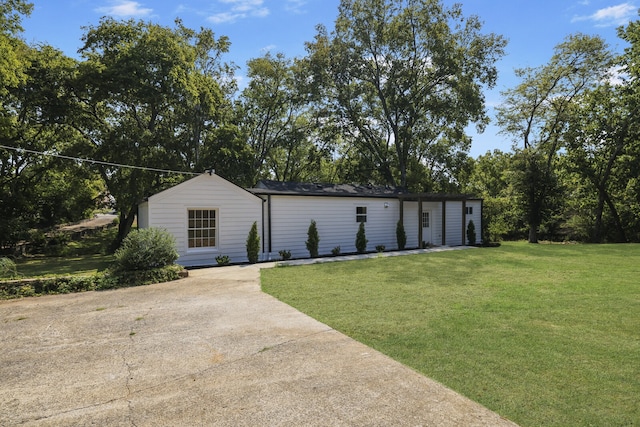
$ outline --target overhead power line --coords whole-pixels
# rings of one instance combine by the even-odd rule
[[[48,153],[27,149],[2,145],[0,145],[0,148],[22,152],[45,156],[47,156],[76,161],[94,164],[98,164],[108,166],[141,170],[167,173],[171,173],[189,175],[200,175],[200,173],[179,171],[147,167],[128,165],[89,159],[75,157],[52,153]]]

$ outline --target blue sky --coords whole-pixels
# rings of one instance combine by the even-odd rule
[[[316,24],[322,24],[332,29],[340,0],[61,0],[31,0],[35,7],[32,15],[23,22],[25,41],[32,43],[49,43],[73,57],[81,46],[82,27],[97,24],[103,15],[121,19],[143,19],[170,26],[177,17],[181,18],[186,26],[195,29],[210,27],[217,36],[225,35],[231,39],[231,50],[225,59],[243,67],[247,60],[260,56],[266,51],[281,52],[290,57],[305,55],[304,42],[313,40]],[[509,40],[506,56],[498,63],[500,75],[497,87],[486,93],[487,104],[490,108],[500,103],[500,91],[516,86],[513,69],[529,66],[533,67],[547,63],[554,47],[570,34],[579,32],[603,37],[613,49],[620,51],[625,47],[616,34],[616,28],[638,18],[639,0],[476,0],[460,1],[444,0],[445,4],[461,3],[465,15],[477,15],[484,23],[483,31],[500,34]],[[497,148],[506,151],[510,150],[511,142],[503,136],[497,134],[499,129],[491,125],[483,135],[473,134],[473,142],[470,154],[476,156]],[[243,69],[238,72],[238,78],[243,79]]]

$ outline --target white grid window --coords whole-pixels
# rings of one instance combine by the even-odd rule
[[[428,212],[422,212],[422,227],[425,228],[429,228],[430,226],[430,213]]]
[[[216,247],[217,224],[216,221],[216,210],[210,209],[188,209],[188,248],[207,248]]]

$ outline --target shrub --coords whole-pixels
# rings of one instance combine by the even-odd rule
[[[247,256],[249,263],[256,263],[258,262],[260,243],[260,238],[258,234],[257,223],[258,222],[254,222],[249,232],[246,243]]]
[[[291,258],[291,251],[287,250],[281,250],[280,249],[279,254],[283,261],[285,261]]]
[[[179,255],[176,249],[176,245],[174,237],[167,231],[163,229],[153,228],[133,230],[123,241],[122,245],[115,253],[115,269],[122,271],[145,271],[163,267],[173,264]]]
[[[15,262],[8,258],[2,257],[0,260],[0,278],[7,279],[14,278],[18,276],[17,269]]]
[[[215,259],[218,265],[223,266],[228,265],[230,262],[230,257],[226,255],[219,255],[215,257]]]
[[[127,271],[129,272],[114,270],[108,271],[98,279],[96,288],[100,290],[114,289],[118,288],[139,286],[167,282],[181,278],[181,273],[185,270],[182,266],[174,264],[147,270]]]
[[[366,238],[366,234],[365,229],[364,222],[360,222],[359,228],[356,237],[355,245],[358,253],[362,253],[366,252],[366,248],[368,241]]]
[[[406,236],[405,230],[402,222],[398,220],[396,228],[396,237],[397,241],[398,249],[401,250],[405,249],[407,237]]]
[[[378,245],[375,247],[376,251],[376,252],[381,253],[379,252],[384,252],[385,248],[385,245]]]
[[[472,246],[476,244],[476,234],[475,225],[473,221],[474,220],[470,220],[468,224],[466,232],[468,244]]]
[[[90,276],[77,276],[55,277],[19,280],[8,282],[0,282],[0,299],[4,299],[35,296],[49,294],[58,294],[87,291],[96,289],[101,279],[101,274]]]
[[[341,254],[341,247],[339,246],[337,246],[331,250],[332,255],[336,256]]]
[[[308,229],[308,240],[305,242],[307,250],[309,251],[310,257],[315,258],[313,257],[318,257],[319,237],[316,222],[312,219],[310,225]]]

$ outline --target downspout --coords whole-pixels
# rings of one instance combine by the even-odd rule
[[[446,247],[446,202],[444,199],[442,202],[442,245]]]
[[[483,215],[484,203],[484,199],[481,199],[480,202],[480,229],[479,227],[480,233],[480,238],[479,240],[481,244],[484,244],[483,238],[485,233],[483,233]]]
[[[465,246],[467,242],[466,241],[466,200],[463,200],[462,203],[462,246]]]
[[[423,210],[423,205],[422,198],[418,196],[418,246],[420,249],[424,249],[423,244],[423,226],[422,222]]]
[[[272,204],[271,195],[268,195],[267,203],[268,213],[268,233],[269,245],[268,243],[269,254],[273,253],[272,252],[272,223],[271,208]]]
[[[262,249],[263,259],[264,261],[265,245],[265,220],[264,215],[265,217],[265,211],[264,207],[265,201],[262,197],[260,197],[262,201],[261,209],[262,211],[262,222],[261,226],[262,236]]]

